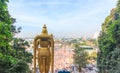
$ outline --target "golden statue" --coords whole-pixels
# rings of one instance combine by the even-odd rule
[[[34,39],[34,73],[36,73],[36,59],[38,59],[38,64],[40,73],[49,73],[50,67],[52,72],[53,73],[54,73],[54,41],[52,33],[51,35],[48,35],[47,28],[46,30],[46,26],[45,24],[40,35],[37,35]],[[38,51],[38,54],[36,55],[37,52],[35,51]]]

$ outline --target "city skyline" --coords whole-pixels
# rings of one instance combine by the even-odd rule
[[[20,34],[17,34],[17,36],[22,37],[33,37],[36,35],[41,33],[42,28],[45,23],[47,27],[49,33],[53,33],[55,37],[80,37],[84,36],[89,37],[93,36],[95,32],[95,35],[98,34],[101,29],[101,26],[104,21],[105,17],[109,15],[110,14],[110,10],[116,6],[117,0],[102,0],[98,1],[94,0],[35,0],[37,1],[29,0],[11,0],[8,4],[8,8],[10,13],[12,17],[16,19],[16,21],[15,25],[18,27],[22,27],[22,30]]]

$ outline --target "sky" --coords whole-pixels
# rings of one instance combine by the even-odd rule
[[[16,23],[13,24],[18,27],[22,27],[21,33],[15,35],[18,37],[34,37],[39,34],[41,33],[42,28],[45,23],[47,27],[49,33],[51,33],[56,37],[90,37],[94,35],[95,33],[95,35],[100,32],[101,28],[101,25],[104,21],[105,17],[109,15],[110,14],[110,10],[116,6],[117,0],[9,0],[8,7],[9,11],[11,16],[16,19]]]

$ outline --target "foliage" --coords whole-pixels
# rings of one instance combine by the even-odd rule
[[[120,0],[118,0],[118,2],[116,8],[113,8],[111,11],[110,15],[106,17],[106,18],[103,24],[102,25],[102,30],[100,35],[98,41],[100,52],[98,54],[97,62],[99,70],[100,70],[100,73],[105,73],[104,71],[106,68],[109,72],[110,73],[118,73],[120,72],[118,66],[120,66],[119,63],[120,65],[118,58],[119,60],[120,40],[120,6],[119,8],[120,4]]]
[[[21,28],[20,26],[20,28],[16,28],[16,27],[12,25],[15,21],[16,20],[11,17],[7,8],[7,4],[8,0],[0,0],[0,73],[28,73],[29,69],[29,65],[28,67],[27,63],[31,63],[32,59],[32,55],[29,53],[25,51],[25,46],[28,46],[28,43],[24,41],[24,42],[19,39],[15,38],[12,37],[16,34],[14,33],[19,33]]]
[[[97,52],[92,52],[89,56],[90,59],[92,59],[96,60],[97,58]]]
[[[12,22],[13,24],[12,19],[9,14],[7,8],[7,4],[5,3],[9,1],[6,0],[0,0],[0,40],[1,38],[0,43],[0,49],[2,49],[0,52],[6,53],[9,51],[6,51],[12,49],[10,48],[10,44],[7,42],[10,42],[12,39],[12,35],[10,31],[11,26]],[[9,36],[9,37],[8,38],[8,36]]]
[[[83,48],[79,47],[79,45],[76,45],[74,50],[74,54],[75,52],[73,59],[74,57],[74,64],[79,66],[80,67],[86,67],[88,55],[84,50]]]
[[[110,52],[107,56],[107,60],[108,59],[110,60],[106,62],[106,65],[108,65],[107,68],[109,73],[118,73],[120,72],[119,69],[120,63],[120,56],[119,58],[120,54],[120,48],[115,48],[114,51]],[[119,72],[118,72],[118,71],[119,71]]]
[[[7,73],[17,73],[15,72],[20,73],[28,73],[29,69],[29,67],[25,61],[21,60],[20,59],[17,63],[12,65],[12,67],[7,70]]]
[[[12,48],[14,49],[14,53],[12,54],[15,58],[20,59],[21,59],[26,62],[29,63],[33,62],[32,61],[32,54],[25,51],[26,47],[29,47],[29,43],[26,41],[22,39],[18,38],[14,38],[13,41]]]

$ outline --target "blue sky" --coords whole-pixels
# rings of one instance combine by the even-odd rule
[[[16,23],[14,24],[18,27],[21,26],[22,28],[22,30],[20,34],[17,34],[17,36],[22,37],[33,37],[36,35],[41,33],[42,27],[45,23],[47,25],[48,31],[49,33],[53,33],[55,37],[79,37],[83,36],[90,37],[101,30],[101,25],[107,15],[109,15],[111,9],[115,7],[117,2],[117,0],[10,0],[10,1],[8,4],[8,8],[10,13],[13,18],[16,18]]]

